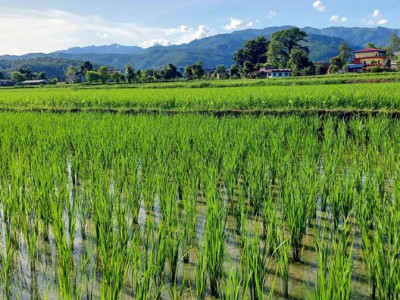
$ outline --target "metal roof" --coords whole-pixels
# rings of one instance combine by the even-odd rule
[[[372,48],[369,48],[365,49],[353,51],[355,53],[373,52],[381,52],[386,53],[386,51],[381,49]]]
[[[347,65],[347,68],[352,69],[359,68],[363,68],[366,66],[363,64],[351,64]]]
[[[45,80],[25,80],[27,81],[23,81],[22,84],[37,83],[46,83],[49,81]]]

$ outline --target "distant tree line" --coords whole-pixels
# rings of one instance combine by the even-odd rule
[[[31,73],[34,76],[30,79],[36,79],[38,74],[43,73],[45,74],[47,79],[50,80],[54,78],[62,79],[65,75],[65,72],[68,66],[79,66],[82,62],[74,60],[58,58],[44,57],[39,58],[26,59],[10,60],[0,60],[0,72],[2,73],[3,79],[11,79],[12,72],[20,72],[22,68],[22,70],[29,68]],[[24,77],[29,77],[29,71],[28,74],[22,74],[26,76]]]
[[[70,83],[81,83],[83,80],[90,84],[100,83],[104,84],[108,82],[119,83],[155,82],[162,81],[173,81],[183,77],[175,65],[169,64],[159,69],[155,69],[135,70],[134,67],[129,64],[125,65],[125,72],[118,70],[114,70],[105,66],[100,66],[99,68],[95,69],[90,61],[86,61],[79,67],[70,66],[67,70],[65,75]]]
[[[47,77],[45,72],[32,72],[30,67],[26,67],[28,68],[21,68],[11,73],[11,78],[15,83],[19,84],[27,80],[47,80]],[[49,82],[53,84],[57,84],[57,80],[53,77]],[[5,78],[4,73],[3,76]]]

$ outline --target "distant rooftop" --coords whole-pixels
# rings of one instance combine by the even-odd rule
[[[384,53],[387,51],[380,49],[372,48],[369,48],[365,49],[353,51],[355,53],[373,52],[379,52]]]
[[[49,82],[46,80],[27,80],[22,82],[24,84],[42,83]]]
[[[258,71],[259,72],[271,73],[276,72],[290,72],[293,70],[289,69],[285,69],[271,68],[263,68]]]

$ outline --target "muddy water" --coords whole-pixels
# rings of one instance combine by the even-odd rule
[[[41,238],[38,247],[36,262],[37,271],[33,275],[30,270],[26,245],[22,233],[18,237],[18,249],[14,257],[13,278],[12,287],[13,295],[18,295],[20,299],[33,299],[35,294],[39,294],[43,298],[54,299],[58,298],[57,289],[58,285],[57,278],[57,258],[58,254],[53,235],[50,230],[49,240],[45,241]],[[289,298],[294,299],[304,299],[308,293],[313,290],[317,267],[316,255],[314,247],[316,230],[309,226],[303,240],[301,263],[294,263],[291,259],[289,267]],[[361,235],[355,220],[351,220],[354,245],[353,254],[353,278],[351,287],[353,299],[368,299],[370,294],[366,270],[362,260],[362,244]],[[227,214],[225,233],[226,260],[224,266],[226,270],[231,267],[239,267],[241,258],[240,243],[241,238],[236,234],[236,222],[233,216]],[[196,250],[192,249],[189,253],[189,263],[185,264],[181,260],[178,275],[178,286],[185,280],[184,299],[195,299],[195,282],[194,277],[197,260]],[[78,277],[78,290],[82,291],[81,299],[92,298],[86,296],[88,290],[94,299],[101,296],[101,273],[94,274],[95,256],[92,250],[88,272],[88,280]],[[80,257],[86,251],[89,239],[92,240],[92,247],[95,247],[95,230],[89,219],[87,226],[88,240],[83,240],[80,231],[80,223],[78,218],[74,242],[74,258],[77,269],[77,274],[80,274]],[[282,280],[276,273],[276,261],[272,258],[268,262],[269,274],[266,284],[266,295],[274,285],[274,294],[276,299],[282,298]],[[206,218],[206,205],[204,197],[200,193],[196,207],[198,214],[196,230],[197,242],[200,246],[204,244],[204,230]],[[144,232],[146,228],[146,218],[152,218],[156,224],[160,221],[159,200],[155,194],[154,210],[151,214],[147,214],[142,200],[138,221],[140,230]],[[326,213],[319,210],[312,224],[329,227],[329,217]],[[125,292],[121,294],[121,299],[134,299],[132,281],[128,275]],[[0,249],[5,249],[5,226],[3,221],[0,228],[1,236]],[[248,221],[250,230],[257,228],[258,219],[250,215]],[[165,280],[167,284],[163,291],[162,298],[167,299],[171,298],[168,289],[168,279]],[[1,209],[0,216],[4,217]],[[67,219],[65,228],[68,228]],[[289,235],[286,227],[286,236]],[[165,273],[168,274],[168,266]]]

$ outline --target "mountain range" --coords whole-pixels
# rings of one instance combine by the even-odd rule
[[[275,31],[287,29],[293,26],[282,26],[280,27],[270,27],[262,29],[250,29],[212,36],[201,39],[195,40],[187,44],[167,46],[157,45],[146,49],[135,46],[124,46],[116,44],[101,46],[75,47],[46,54],[42,53],[32,53],[20,56],[5,55],[0,57],[0,70],[10,70],[10,64],[14,67],[18,65],[29,66],[34,72],[47,71],[48,76],[56,76],[61,77],[66,68],[72,64],[76,66],[76,62],[89,60],[100,65],[105,65],[119,69],[123,69],[126,63],[129,63],[137,69],[158,68],[171,62],[181,68],[202,59],[205,68],[212,68],[220,64],[230,67],[234,63],[232,59],[233,53],[239,49],[245,41],[260,36],[264,36],[269,40]],[[400,34],[400,30],[381,27],[372,28],[352,27],[332,27],[320,29],[306,26],[303,30],[309,34],[308,45],[310,52],[310,59],[315,62],[328,62],[330,58],[338,54],[338,48],[341,42],[346,41],[352,49],[361,49],[369,42],[382,47],[389,44],[391,34]],[[52,70],[46,69],[46,61],[51,61]],[[54,67],[54,63],[59,67]]]

